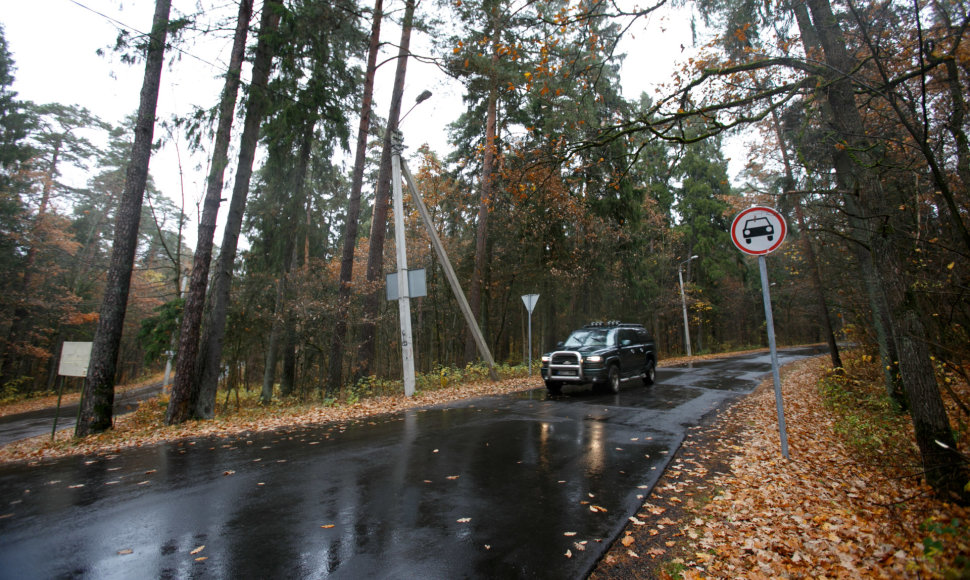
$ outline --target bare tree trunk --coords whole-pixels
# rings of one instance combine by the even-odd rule
[[[195,373],[199,347],[199,340],[213,248],[216,223],[224,182],[224,173],[227,166],[231,129],[240,81],[240,73],[244,57],[249,24],[252,16],[253,0],[242,0],[240,4],[230,61],[219,109],[219,116],[212,159],[198,232],[193,268],[180,327],[178,353],[172,399],[178,394],[178,399],[198,402],[198,377]],[[196,406],[195,415],[199,417],[210,418],[214,412],[214,405],[207,410]]]
[[[492,47],[490,79],[487,107],[485,143],[482,170],[481,193],[476,232],[476,251],[472,278],[469,290],[469,302],[475,319],[482,329],[483,335],[487,336],[487,326],[482,319],[482,288],[484,281],[488,255],[487,249],[488,217],[488,207],[491,201],[493,185],[492,178],[495,161],[495,148],[497,105],[497,67],[499,62],[498,47],[498,30],[497,17],[493,12],[492,19]],[[476,360],[477,350],[471,329],[466,332],[465,349],[465,361]]]
[[[316,116],[306,119],[296,166],[292,173],[291,187],[292,195],[286,204],[283,214],[292,226],[290,232],[285,232],[286,238],[284,246],[282,270],[279,281],[269,346],[267,350],[262,393],[260,399],[261,403],[268,403],[272,397],[277,359],[280,351],[279,343],[283,335],[283,354],[284,366],[281,379],[281,392],[286,393],[292,392],[295,375],[295,350],[293,314],[287,304],[287,293],[288,279],[293,268],[297,264],[298,240],[303,234],[299,225],[307,222],[299,213],[306,211],[306,178],[312,146]]]
[[[276,367],[279,349],[279,337],[282,332],[285,303],[286,281],[287,275],[283,274],[277,282],[277,288],[273,320],[265,357],[264,371],[260,399],[261,404],[269,403],[272,398]]]
[[[195,370],[198,383],[197,399],[193,400],[191,392],[173,392],[166,418],[168,424],[181,423],[195,415],[201,418],[211,418],[214,412],[233,270],[237,246],[247,199],[260,126],[268,101],[266,93],[276,42],[275,38],[283,8],[280,0],[266,0],[260,22],[260,31],[254,58],[252,78],[233,191],[211,293],[211,306],[207,316]]]
[[[148,173],[157,103],[166,42],[171,0],[157,0],[149,43],[131,158],[126,175],[125,186],[116,217],[115,234],[98,325],[92,347],[92,353],[83,391],[81,407],[75,433],[78,437],[105,431],[111,427],[115,374],[124,323],[136,249],[141,210]]]
[[[801,208],[801,200],[797,199],[794,204],[797,222],[801,231],[804,249],[812,274],[813,283],[817,300],[818,311],[829,348],[831,361],[833,369],[841,368],[842,364],[838,347],[833,330],[829,310],[825,298],[824,287],[822,281],[821,273],[814,247],[811,241]],[[781,128],[781,124],[776,111],[772,108],[771,117],[773,126],[781,153],[785,169],[786,181],[789,188],[794,188],[795,184],[794,173],[788,151],[788,147]]]
[[[912,292],[905,284],[897,250],[887,228],[868,223],[866,232],[872,257],[887,301],[900,355],[900,373],[909,402],[926,481],[937,491],[967,503],[970,496],[965,488],[967,473],[962,457],[958,453],[927,348],[925,330],[920,320]],[[846,50],[846,43],[828,0],[807,0],[826,63],[836,76],[830,79],[825,94],[833,115],[833,127],[855,155],[861,158],[856,165],[849,157],[850,153],[846,149],[833,148],[836,170],[847,175],[843,178],[855,186],[851,195],[857,192],[859,204],[867,217],[891,215],[886,198],[877,179],[868,168],[876,166],[869,158],[869,148],[865,142],[865,128],[855,103],[852,82],[844,75],[853,70],[852,61]]]
[[[387,215],[390,198],[391,153],[391,136],[397,128],[403,94],[415,4],[415,0],[406,0],[406,5],[394,84],[384,141],[378,180],[376,189],[367,267],[367,280],[375,286],[382,272],[383,259],[387,225]],[[376,323],[379,308],[380,290],[375,290],[365,297],[360,352],[360,375],[366,375],[371,372],[375,356]],[[339,385],[328,385],[327,397],[332,396]]]
[[[333,348],[330,359],[327,386],[328,396],[332,396],[340,390],[342,382],[344,343],[347,333],[347,314],[351,294],[354,259],[359,224],[360,202],[365,164],[372,106],[374,80],[376,72],[376,63],[379,47],[383,0],[376,0],[374,9],[360,119],[352,180],[352,185],[344,231],[338,294],[338,303],[340,310],[335,326]]]
[[[280,395],[283,397],[289,397],[296,389],[297,373],[296,375],[297,350],[296,317],[292,309],[288,308],[285,313],[283,335],[284,339],[283,344],[283,357],[280,381]]]

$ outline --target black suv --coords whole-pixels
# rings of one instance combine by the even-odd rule
[[[541,358],[541,375],[550,394],[559,394],[564,384],[579,384],[592,383],[595,388],[604,388],[613,393],[619,392],[620,383],[634,379],[642,379],[645,385],[654,384],[656,372],[656,358],[655,345],[651,335],[642,325],[608,322],[589,324],[573,332],[565,342],[560,342],[554,352],[543,354]]]

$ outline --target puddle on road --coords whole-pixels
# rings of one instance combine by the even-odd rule
[[[749,381],[733,379],[727,379],[717,378],[715,379],[707,379],[691,383],[690,386],[698,387],[700,388],[742,393],[750,392],[758,385],[758,381]]]

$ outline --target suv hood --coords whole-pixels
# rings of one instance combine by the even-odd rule
[[[560,351],[578,352],[582,354],[584,357],[609,351],[612,348],[608,347],[590,346],[585,346],[577,348],[572,348],[564,346],[548,353]]]

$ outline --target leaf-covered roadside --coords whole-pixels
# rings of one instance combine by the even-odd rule
[[[512,377],[496,382],[477,381],[431,390],[423,390],[408,398],[401,394],[368,397],[327,405],[316,402],[275,402],[269,405],[258,405],[258,392],[243,396],[237,408],[235,399],[229,399],[230,410],[209,421],[191,421],[175,426],[163,425],[167,401],[165,397],[151,399],[142,403],[134,413],[115,417],[113,429],[81,439],[74,439],[71,430],[60,431],[53,442],[49,436],[36,437],[0,447],[0,463],[12,461],[35,461],[82,454],[115,453],[123,449],[198,437],[235,435],[240,433],[295,426],[359,420],[369,417],[458,400],[505,393],[541,387],[541,380],[536,377]]]
[[[693,431],[650,496],[591,578],[753,578],[966,577],[970,572],[970,526],[968,510],[939,499],[917,479],[918,457],[905,449],[914,438],[911,432],[901,430],[893,444],[870,450],[846,443],[848,431],[820,393],[820,380],[826,373],[824,358],[802,361],[787,368],[783,376],[785,409],[791,454],[790,462],[781,457],[773,390],[769,379],[755,393]],[[962,430],[958,438],[966,446],[966,418],[953,408],[950,413]],[[970,391],[961,383],[953,391],[965,399]]]

